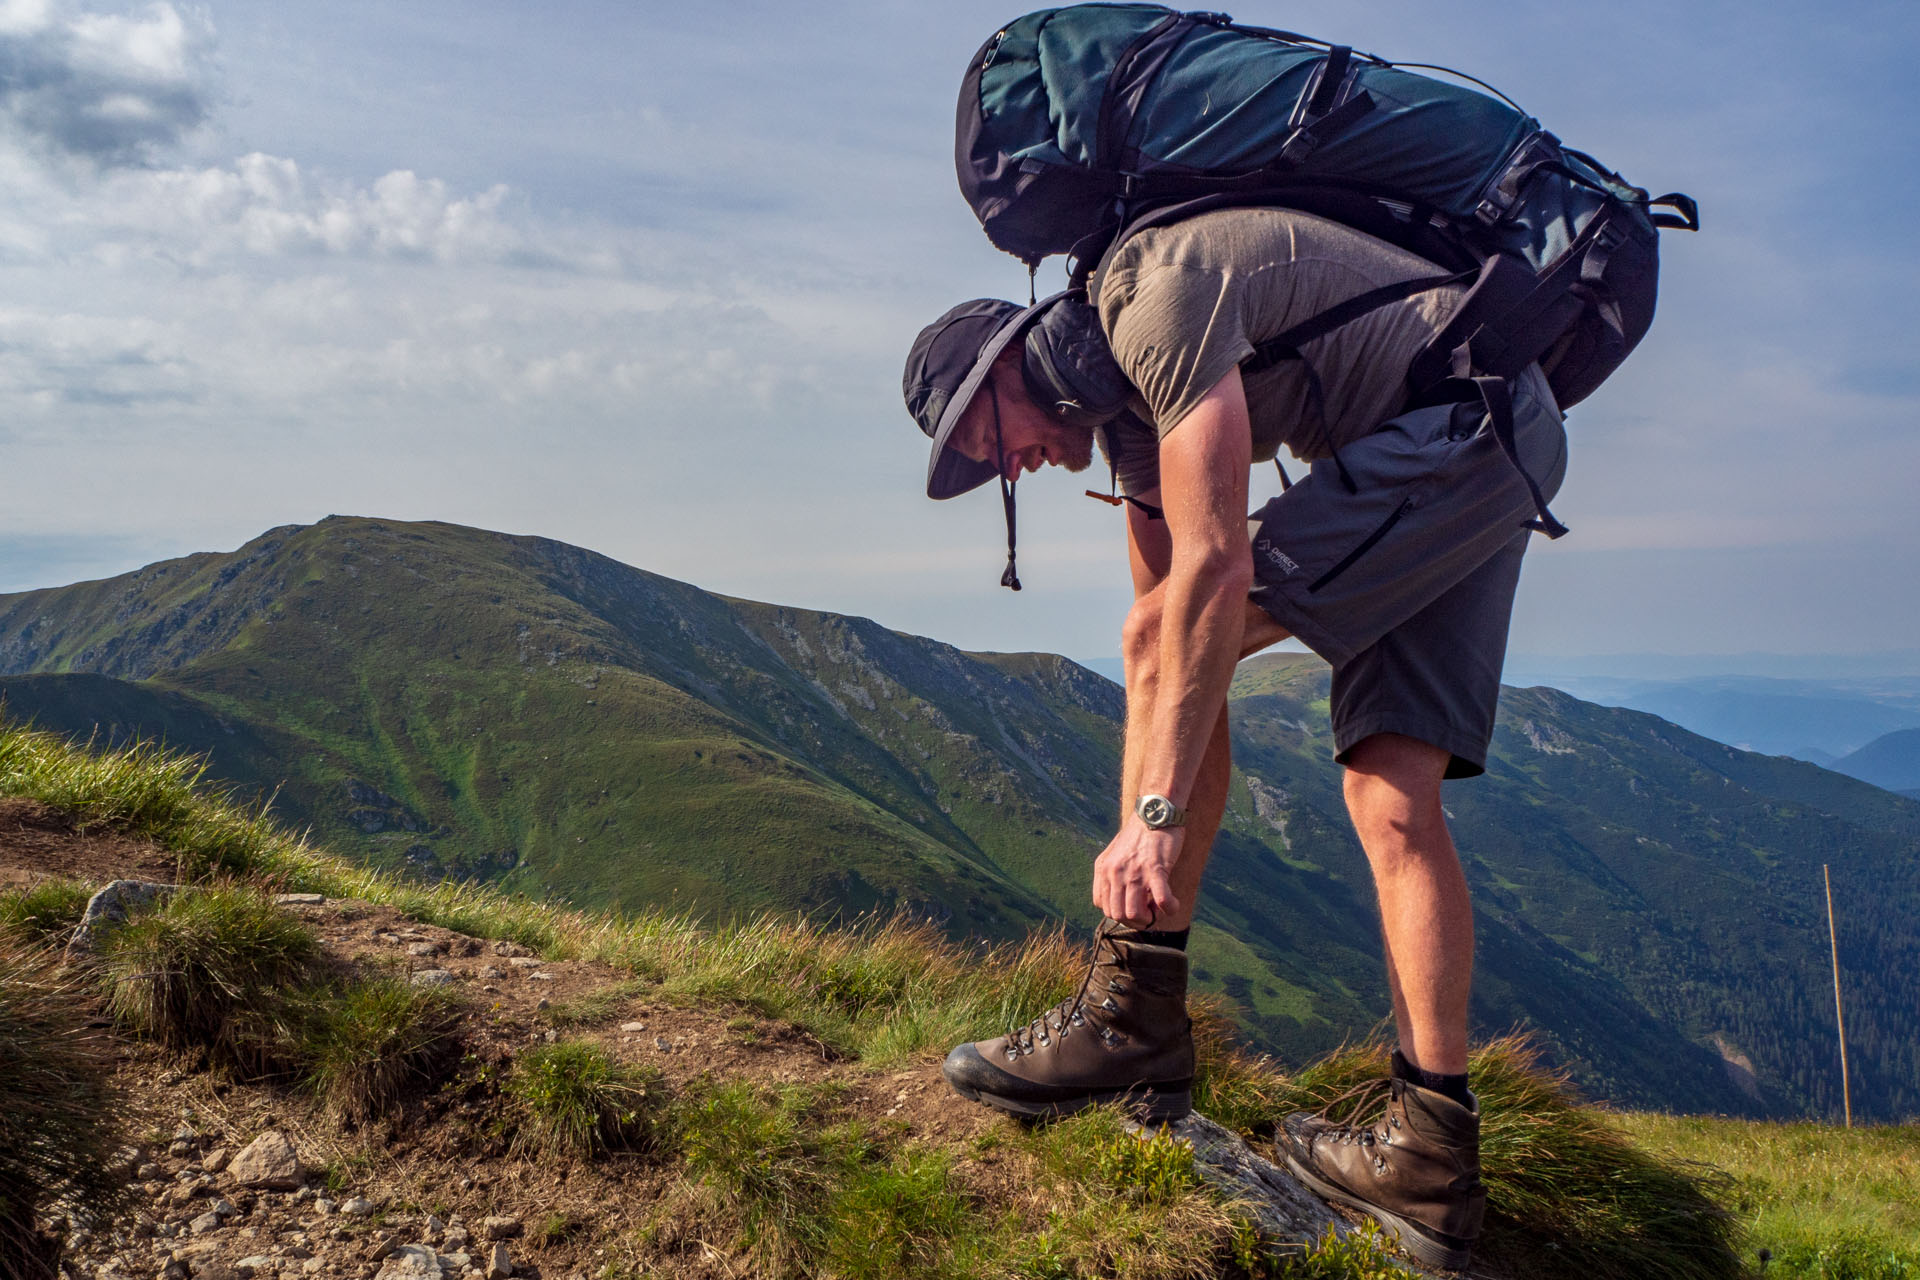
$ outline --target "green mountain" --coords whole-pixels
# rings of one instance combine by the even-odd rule
[[[11,715],[82,736],[153,737],[210,754],[213,775],[276,798],[277,809],[353,857],[430,876],[478,876],[587,904],[669,903],[710,916],[791,908],[826,914],[902,908],[935,917],[956,935],[1008,936],[1050,916],[1091,924],[1086,872],[1112,824],[1122,695],[1111,682],[1053,655],[972,655],[868,621],[717,596],[560,543],[441,525],[334,518],[271,531],[234,553],[168,561],[110,580],[0,597],[0,693]],[[1528,1025],[1591,1092],[1626,1105],[1751,1112],[1838,1111],[1819,863],[1832,862],[1839,901],[1857,1110],[1886,1118],[1920,1112],[1914,1004],[1898,987],[1920,948],[1920,805],[1806,764],[1737,752],[1640,713],[1597,707],[1548,690],[1508,691],[1489,778],[1452,786],[1447,798],[1478,900],[1475,1017],[1485,1031]],[[1326,668],[1309,657],[1277,657],[1244,665],[1232,702],[1239,769],[1193,948],[1201,980],[1233,998],[1254,1041],[1294,1059],[1366,1032],[1387,1009],[1369,879],[1346,823],[1325,732]]]

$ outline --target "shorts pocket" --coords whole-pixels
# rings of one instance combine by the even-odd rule
[[[1415,504],[1411,497],[1401,501],[1386,518],[1355,547],[1307,587],[1307,594],[1315,594],[1347,572],[1392,531],[1395,526],[1412,510]]]

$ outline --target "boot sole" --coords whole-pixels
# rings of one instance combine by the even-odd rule
[[[1292,1173],[1323,1199],[1349,1206],[1373,1218],[1392,1235],[1398,1244],[1423,1264],[1447,1270],[1465,1271],[1470,1263],[1470,1245],[1447,1242],[1422,1225],[1362,1199],[1317,1175],[1302,1164],[1292,1153],[1286,1155],[1287,1164]]]
[[[1116,1103],[1142,1122],[1155,1124],[1176,1122],[1192,1112],[1191,1087],[1167,1088],[1135,1086],[1124,1089],[1096,1091],[1076,1098],[1039,1102],[1018,1099],[949,1081],[951,1087],[964,1098],[1019,1116],[1034,1117],[1059,1117],[1072,1114],[1091,1106]]]

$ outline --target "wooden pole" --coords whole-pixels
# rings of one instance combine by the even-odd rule
[[[1844,1022],[1841,1001],[1840,979],[1837,950],[1837,933],[1835,927],[1830,871],[1827,864],[1823,864],[1823,877],[1825,882],[1832,960],[1836,1009],[1836,1022],[1839,1040],[1846,1128],[1852,1126],[1849,1076],[1848,1071]]]

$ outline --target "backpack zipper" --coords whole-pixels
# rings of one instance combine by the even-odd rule
[[[1346,571],[1385,536],[1415,505],[1410,497],[1404,501],[1363,541],[1329,570],[1308,586],[1308,594],[1316,593]]]

